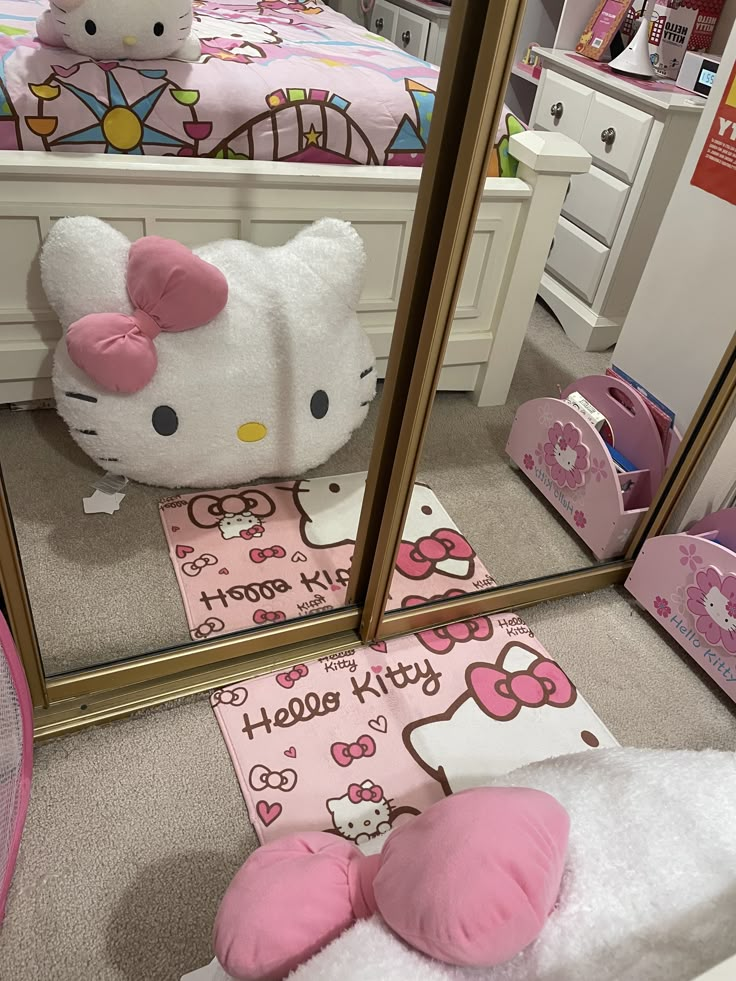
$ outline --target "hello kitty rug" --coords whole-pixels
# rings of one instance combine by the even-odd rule
[[[343,607],[365,486],[365,472],[314,479],[290,480],[244,488],[179,495],[161,500],[159,509],[193,639],[201,639]],[[400,608],[487,588],[495,583],[429,487],[418,483],[414,490],[391,592],[392,607]],[[432,641],[440,654],[448,641],[437,639]]]
[[[353,841],[367,853],[379,851],[386,833],[450,793],[481,784],[530,762],[618,743],[518,615],[505,614],[475,619],[354,650],[348,650],[211,693],[211,701],[231,755],[252,821],[262,844],[292,832],[323,830]]]

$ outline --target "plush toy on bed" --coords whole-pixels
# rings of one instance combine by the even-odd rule
[[[325,218],[306,228],[284,246],[268,248],[241,241],[224,240],[195,250],[161,237],[144,237],[133,244],[119,231],[95,217],[73,217],[56,221],[42,249],[41,266],[44,289],[66,332],[56,348],[53,381],[58,410],[77,443],[100,467],[139,481],[167,487],[233,486],[267,476],[295,476],[327,460],[365,419],[376,388],[373,352],[356,314],[366,257],[360,235],[346,222]]]
[[[122,59],[145,60],[166,58],[170,57],[188,61],[197,61],[202,53],[198,37],[192,32],[193,13],[192,0],[77,0],[50,0],[50,7],[39,16],[36,27],[38,37],[45,44],[55,47],[65,47],[95,59]]]
[[[258,849],[237,873],[220,906],[214,930],[215,954],[228,976],[239,981],[280,981],[358,920],[378,913],[393,932],[419,951],[449,964],[487,968],[511,959],[539,936],[559,894],[567,848],[569,820],[566,810],[550,795],[530,788],[473,788],[442,800],[409,823],[391,833],[380,855],[364,856],[355,845],[321,832],[287,836]]]

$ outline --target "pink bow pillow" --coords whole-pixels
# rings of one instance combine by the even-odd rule
[[[67,350],[72,361],[102,388],[114,392],[131,393],[139,391],[149,383],[157,369],[156,337],[163,331],[176,332],[185,331],[208,324],[225,308],[228,296],[228,283],[221,271],[193,254],[186,246],[172,240],[151,236],[136,241],[130,248],[126,277],[127,290],[134,307],[134,314],[104,313],[89,314],[71,324],[66,335]]]
[[[444,799],[390,835],[380,855],[365,856],[352,844],[321,832],[289,836],[258,849],[236,874],[222,901],[214,928],[214,952],[225,971],[239,981],[278,981],[341,934],[357,920],[378,913],[397,935],[419,951],[446,963],[487,968],[511,959],[538,937],[556,901],[563,873],[569,830],[568,813],[551,795],[525,788],[475,788]]]

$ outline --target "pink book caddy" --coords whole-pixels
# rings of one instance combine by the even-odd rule
[[[645,543],[626,581],[626,587],[639,602],[732,699],[736,702],[736,507],[709,514],[686,532],[652,538]]]
[[[522,404],[517,411],[506,448],[508,454],[527,478],[547,499],[566,520],[599,560],[611,559],[623,554],[635,527],[646,512],[667,465],[659,431],[642,396],[631,386],[611,376],[588,376],[573,383],[556,398],[538,398]],[[607,445],[597,430],[583,414],[562,400],[577,391],[606,417],[613,433],[615,447],[639,469],[619,474]],[[674,431],[667,454],[670,458],[680,440]]]

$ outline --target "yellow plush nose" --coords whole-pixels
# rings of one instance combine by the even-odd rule
[[[238,427],[237,434],[238,439],[244,442],[257,442],[263,439],[267,434],[267,429],[261,422],[248,422]]]
[[[123,38],[123,42],[125,46],[132,47],[136,45],[138,40],[136,36],[127,36]]]

